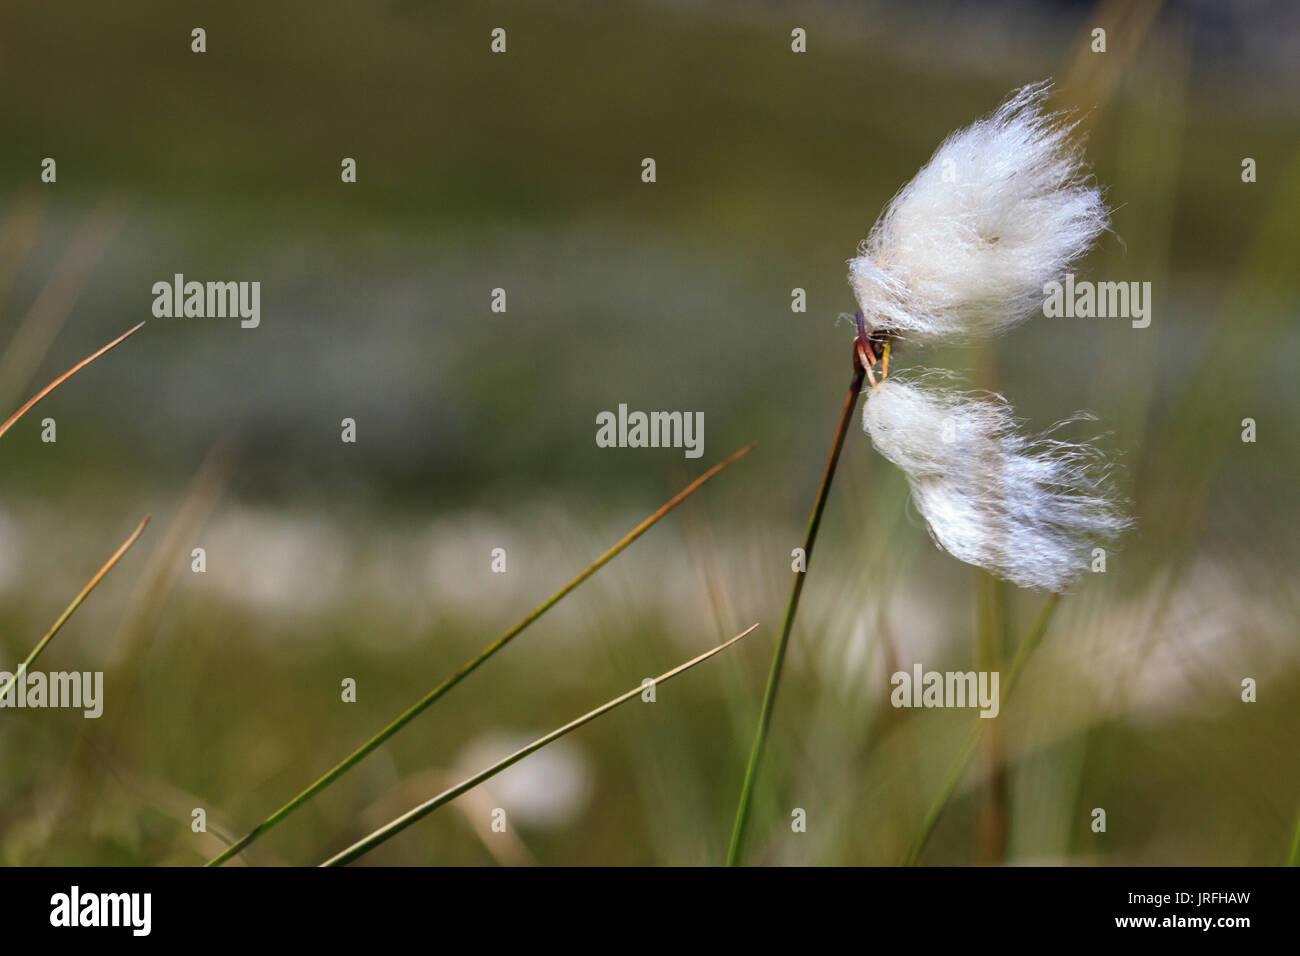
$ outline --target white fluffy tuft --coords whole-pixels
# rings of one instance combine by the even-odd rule
[[[1064,421],[1037,438],[1020,435],[1011,407],[1000,395],[961,392],[942,385],[945,373],[929,372],[910,381],[894,376],[867,392],[863,423],[877,450],[906,473],[916,503],[938,545],[958,559],[994,572],[1020,586],[1060,591],[1089,567],[1092,548],[1107,544],[1131,525],[1110,488],[1109,470],[1102,455],[1092,445],[1063,442],[1049,437]]]
[[[991,115],[949,136],[915,177],[893,198],[850,264],[849,280],[868,324],[915,343],[958,342],[1002,331],[1027,317],[1042,303],[1044,284],[1060,278],[1072,261],[1082,256],[1108,224],[1108,209],[1085,167],[1081,148],[1073,140],[1074,124],[1042,109],[1052,84],[1044,82],[1017,90]]]

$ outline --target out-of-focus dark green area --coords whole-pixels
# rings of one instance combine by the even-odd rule
[[[786,5],[427,3],[12,3],[0,14],[0,413],[142,318],[147,328],[67,384],[0,440],[0,670],[14,667],[145,511],[156,515],[147,536],[60,634],[39,668],[106,670],[106,716],[0,710],[0,863],[200,863],[222,844],[189,828],[192,808],[207,808],[210,831],[243,832],[328,768],[559,586],[709,464],[754,439],[760,445],[373,757],[249,851],[251,862],[315,863],[464,774],[754,622],[763,625],[748,641],[661,690],[656,704],[631,704],[395,839],[370,858],[383,863],[720,863],[790,575],[849,372],[846,262],[886,201],[950,131],[991,110],[1012,87],[1055,75],[1063,104],[1085,108],[1089,155],[1116,211],[1111,233],[1080,270],[1092,278],[1153,283],[1154,321],[1036,319],[987,348],[932,355],[899,352],[895,363],[972,367],[1038,429],[1082,407],[1096,413],[1121,459],[1139,530],[1067,598],[981,764],[961,788],[923,860],[1234,864],[1282,861],[1300,811],[1295,479],[1300,402],[1295,387],[1299,175],[1294,11],[1273,3],[1237,15],[1206,5],[970,4]],[[989,584],[935,549],[907,504],[904,484],[856,428],[848,443],[805,594],[753,825],[752,860],[798,863],[895,863],[913,837],[974,714],[889,709],[891,671],[971,668],[978,620],[997,620],[1008,656],[1043,598]],[[261,327],[244,330],[232,319],[152,319],[153,282],[186,279],[261,281]],[[618,407],[704,412],[705,454],[596,447],[594,418]],[[500,805],[514,822],[504,837],[483,822]],[[1110,30],[1107,54],[1087,52],[1097,22]],[[489,53],[491,28],[507,29],[508,53]],[[341,418],[357,420],[358,444],[339,442]],[[1092,808],[1107,808],[1109,833],[1090,832]],[[358,183],[340,183],[342,158],[357,159]],[[793,807],[808,811],[808,833],[789,832]],[[989,851],[990,818],[1006,829],[1002,850]],[[808,53],[790,52],[792,28],[808,30]],[[339,702],[342,678],[358,681],[357,703]],[[58,183],[39,182],[45,156],[57,159]],[[193,27],[207,30],[207,53],[189,52]],[[1240,702],[1242,679],[1258,681],[1258,703]],[[194,547],[207,549],[207,573],[190,573]],[[1257,160],[1258,182],[1241,182],[1242,158]],[[58,443],[41,442],[43,418],[57,420]],[[495,547],[507,550],[508,573],[490,572]],[[657,183],[641,182],[642,158],[656,159]],[[492,289],[506,289],[508,312],[490,311]],[[807,313],[791,313],[794,287],[807,290]]]

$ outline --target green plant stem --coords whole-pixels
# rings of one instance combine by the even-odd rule
[[[533,753],[624,703],[644,693],[645,685],[639,685],[582,716],[534,741],[500,761],[400,816],[320,865],[327,867],[344,865],[353,861],[432,812]],[[720,645],[676,667],[654,679],[656,687],[726,649],[753,631],[759,625],[755,623],[744,631]]]
[[[960,783],[970,762],[977,750],[984,729],[983,718],[977,718],[965,743],[947,777],[938,797],[925,817],[920,833],[909,849],[903,861],[904,865],[911,866],[916,864],[934,829]],[[1002,695],[1002,707],[1008,699],[1028,659],[1045,634],[1059,602],[1060,593],[1052,593],[1026,636],[1018,648],[1012,663]]]
[[[1295,867],[1300,867],[1300,817],[1298,817],[1289,856],[1288,866]]]
[[[727,859],[727,866],[738,866],[754,788],[773,714],[774,705],[788,643],[825,505],[847,432],[862,389],[865,371],[855,356],[853,378],[848,391],[803,543],[804,571],[795,573],[781,632],[773,658],[761,708],[759,723],[752,747],[742,788]]]
[[[472,672],[611,560],[714,476],[755,447],[751,443],[711,468],[663,505],[580,573],[513,627],[462,666],[458,671],[433,689],[328,772],[206,864],[210,866],[219,866],[244,849],[324,789],[367,756]]]
[[[8,694],[15,685],[24,678],[27,671],[45,649],[50,642],[107,574],[134,544],[150,521],[150,516],[146,515],[134,531],[93,577],[60,616],[17,669],[8,682],[0,691],[0,699]]]
[[[996,865],[1002,863],[1005,856],[1008,827],[1008,803],[1004,729],[995,719],[983,730],[982,757],[977,753],[988,769],[987,780],[977,793],[977,821],[974,859],[977,865]],[[1002,671],[1008,646],[1007,583],[982,568],[976,568],[977,637],[975,651],[976,669],[982,671]]]

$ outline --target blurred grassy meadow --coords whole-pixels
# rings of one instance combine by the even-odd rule
[[[1097,414],[1120,461],[1139,528],[1069,595],[923,853],[922,863],[1263,864],[1285,862],[1300,811],[1300,616],[1295,479],[1300,462],[1300,393],[1296,388],[1300,172],[1295,11],[1285,4],[1080,4],[306,3],[13,3],[0,16],[0,417],[80,358],[144,318],[146,328],[51,396],[0,441],[0,670],[14,667],[146,511],[153,525],[47,650],[40,670],[105,670],[105,711],[0,712],[0,864],[199,864],[293,796],[525,614],[704,469],[752,440],[759,444],[410,726],[245,854],[252,864],[314,864],[498,756],[753,624],[763,625],[740,645],[515,767],[366,856],[374,864],[716,864],[722,862],[790,576],[850,371],[846,263],[888,199],[950,131],[991,110],[1012,87],[1055,75],[1062,103],[1086,108],[1090,158],[1115,210],[1113,228],[1079,272],[1097,280],[1152,282],[1154,319],[1145,330],[1118,319],[1034,319],[988,348],[895,356],[896,366],[949,365],[1002,390],[1037,430],[1081,408]],[[893,710],[888,700],[893,671],[1003,666],[1044,602],[939,553],[907,500],[905,481],[853,428],[811,565],[751,822],[746,860],[774,864],[895,864],[904,856],[976,716],[969,710]],[[177,272],[196,280],[260,280],[262,321],[151,318],[152,284]],[[597,448],[594,418],[618,407],[703,411],[705,451]],[[1092,26],[1108,28],[1108,53],[1087,51]],[[489,53],[490,29],[507,29],[508,53]],[[341,158],[357,158],[358,183],[339,182]],[[341,418],[357,420],[357,444],[339,442]],[[794,26],[808,30],[808,53],[790,53]],[[193,27],[206,28],[208,53],[189,52]],[[507,810],[509,833],[490,832],[492,808]],[[208,834],[190,832],[194,807],[207,809]],[[57,184],[39,182],[45,156],[57,159]],[[1240,181],[1245,156],[1258,161],[1258,183]],[[791,312],[792,288],[807,289],[807,313]],[[43,418],[57,420],[58,443],[41,442]],[[508,572],[491,573],[492,549],[506,549]],[[206,549],[207,573],[190,573],[194,547]],[[489,310],[495,287],[507,289],[508,312]],[[640,182],[645,156],[656,158],[657,183]],[[1258,681],[1258,702],[1240,701],[1245,677]],[[807,833],[791,832],[792,809],[807,811]],[[1107,810],[1107,833],[1089,829],[1095,807]],[[1257,421],[1257,442],[1241,442],[1242,419]]]

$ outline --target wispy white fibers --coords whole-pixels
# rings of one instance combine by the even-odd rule
[[[1050,436],[1067,421],[1034,438],[1019,434],[1011,406],[999,395],[959,391],[944,384],[946,374],[933,371],[914,376],[892,376],[868,393],[863,422],[877,450],[906,473],[917,506],[938,545],[959,559],[997,573],[1020,586],[1060,591],[1088,567],[1093,547],[1105,545],[1131,524],[1110,489],[1109,469],[1102,454],[1092,445],[1064,442]]]
[[[1108,212],[1100,192],[1087,173],[1081,149],[1073,138],[1074,123],[1043,109],[1051,82],[1042,82],[1019,89],[990,116],[950,135],[916,176],[893,198],[850,264],[849,280],[870,328],[890,331],[902,340],[919,343],[957,342],[995,333],[1020,322],[1041,305],[1045,283],[1059,278],[1107,226]]]

